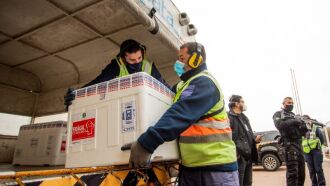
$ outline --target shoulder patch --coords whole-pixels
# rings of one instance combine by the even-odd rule
[[[189,85],[181,94],[180,99],[182,99],[190,96],[193,92],[195,88],[195,85]]]

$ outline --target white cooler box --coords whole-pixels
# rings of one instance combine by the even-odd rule
[[[20,127],[20,129],[15,150],[13,164],[24,165],[64,165],[65,161],[66,136],[67,126],[67,122],[63,121],[55,121],[53,122],[42,123],[36,124],[24,125]]]
[[[15,148],[17,140],[17,136],[7,135],[1,135],[0,133],[0,164],[3,163],[12,163],[15,150]]]
[[[65,167],[69,168],[76,167],[81,167],[128,164],[130,151],[121,151],[121,147],[125,144],[135,141],[148,127],[155,124],[172,103],[173,93],[165,86],[157,80],[145,73],[136,73],[131,75],[115,79],[80,89],[75,91],[76,97],[69,109],[68,132],[68,142],[67,146]],[[152,156],[151,161],[175,160],[179,157],[176,141],[171,141],[159,146]]]

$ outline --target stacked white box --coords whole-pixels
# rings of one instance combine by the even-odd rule
[[[25,125],[21,126],[20,129],[15,150],[13,164],[24,165],[64,165],[65,161],[66,136],[67,126],[67,122],[63,121],[55,121],[53,122],[41,123],[37,124]]]
[[[128,162],[130,151],[121,151],[121,146],[127,143],[135,141],[141,133],[145,132],[149,126],[154,125],[168,108],[172,105],[173,94],[167,87],[152,77],[145,73],[136,73],[131,75],[115,79],[75,91],[77,97],[69,109],[67,154],[65,166],[68,168],[75,167],[80,167],[127,164]],[[178,158],[178,151],[176,141],[163,143],[155,152],[150,160],[154,161],[173,160]]]
[[[1,135],[0,133],[0,163],[12,163],[14,155],[16,143],[17,141],[17,136],[7,135]]]

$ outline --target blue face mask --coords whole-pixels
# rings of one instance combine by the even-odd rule
[[[174,69],[177,74],[179,77],[184,73],[185,73],[184,66],[186,65],[178,60],[177,59],[174,65]]]
[[[139,72],[142,66],[142,62],[134,64],[129,64],[127,65],[128,67],[129,68],[135,72]]]

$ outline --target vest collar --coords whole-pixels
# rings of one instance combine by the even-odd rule
[[[192,69],[186,72],[180,76],[180,78],[182,81],[186,81],[190,78],[207,69],[206,63],[203,63],[202,65],[195,69]]]

